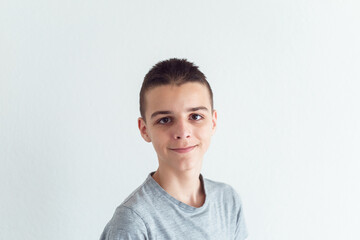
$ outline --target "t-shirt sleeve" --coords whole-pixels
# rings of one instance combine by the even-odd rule
[[[235,240],[243,240],[247,239],[248,235],[247,228],[245,222],[244,214],[243,210],[243,206],[240,198],[238,194],[234,190],[235,198],[237,199],[238,207],[236,227],[235,236]]]
[[[99,240],[142,240],[147,239],[147,229],[145,224],[141,217],[135,212],[132,209],[122,206],[115,211],[114,215],[110,221],[106,226]]]

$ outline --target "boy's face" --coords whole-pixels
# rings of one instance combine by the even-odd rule
[[[216,129],[217,114],[215,110],[211,110],[210,96],[207,88],[203,85],[199,83],[186,83],[179,86],[171,85],[158,86],[148,91],[145,96],[146,108],[145,114],[146,122],[141,118],[137,119],[140,132],[145,141],[152,143],[157,154],[159,162],[159,166],[174,171],[183,171],[195,169],[200,171],[203,157],[209,146],[212,135]]]

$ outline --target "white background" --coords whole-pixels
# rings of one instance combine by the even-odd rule
[[[172,57],[186,58],[200,66],[213,88],[215,105],[219,115],[218,128],[205,159],[202,173],[205,177],[230,184],[239,192],[242,199],[250,240],[360,239],[360,176],[359,82],[360,76],[360,1],[342,0],[305,1],[285,0],[222,1],[81,1],[39,0],[33,1],[1,0],[0,7],[0,239],[97,239],[116,208],[130,192],[143,182],[150,171],[156,170],[157,160],[151,144],[144,142],[137,130],[138,96],[144,75],[156,62]]]

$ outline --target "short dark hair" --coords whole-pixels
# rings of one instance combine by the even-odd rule
[[[172,58],[167,60],[161,61],[154,65],[145,76],[142,85],[140,92],[140,112],[141,116],[145,121],[145,95],[147,91],[155,87],[165,85],[174,85],[179,86],[185,83],[192,82],[197,82],[202,84],[206,86],[209,92],[211,105],[211,109],[213,110],[213,93],[211,88],[205,76],[194,63],[188,61],[185,59]]]

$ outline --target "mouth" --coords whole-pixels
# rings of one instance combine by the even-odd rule
[[[198,145],[196,145],[192,146],[183,148],[171,148],[169,149],[178,153],[186,153],[191,151]]]

